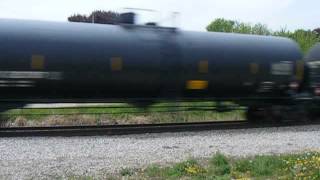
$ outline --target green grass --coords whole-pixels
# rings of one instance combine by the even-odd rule
[[[118,124],[144,124],[167,123],[199,122],[217,120],[237,120],[244,119],[244,110],[236,110],[228,112],[217,112],[212,109],[216,104],[215,102],[181,102],[179,103],[158,103],[146,108],[141,108],[128,104],[112,104],[109,106],[97,107],[81,108],[77,107],[73,108],[45,109],[16,109],[10,110],[1,114],[2,124],[10,124],[14,126],[27,126],[60,125],[100,125],[105,124],[109,125]],[[232,103],[225,103],[227,106]]]
[[[213,172],[210,172],[216,175],[223,176],[230,174],[231,170],[231,168],[230,163],[229,163],[227,158],[223,155],[219,153],[216,154],[216,155],[211,158],[210,163],[210,170]]]
[[[143,174],[147,177],[153,179],[153,178],[170,179],[177,179],[182,177],[189,176],[193,177],[194,174],[198,174],[205,173],[205,170],[196,160],[192,159],[191,159],[184,162],[178,163],[174,165],[171,167],[165,167],[163,168],[159,166],[154,165],[149,167],[144,170]]]
[[[205,160],[198,160],[192,159],[169,166],[152,165],[144,169],[133,171],[126,170],[130,172],[129,178],[133,179],[193,179],[197,180],[212,179],[224,180],[235,179],[306,179],[315,180],[320,179],[320,152],[310,152],[296,155],[267,155],[244,158],[229,158],[220,153],[215,154],[212,158]],[[122,176],[122,172],[118,178]],[[127,173],[125,177],[128,177]]]

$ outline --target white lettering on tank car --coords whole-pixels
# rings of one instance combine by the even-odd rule
[[[271,65],[271,74],[274,75],[292,75],[293,73],[293,66],[292,62],[288,61],[284,61],[276,63],[275,63]]]
[[[319,68],[320,66],[320,61],[311,61],[306,63],[310,66],[308,67],[315,68]]]
[[[42,79],[55,80],[59,80],[63,79],[63,73],[61,72],[47,72],[29,71],[0,71],[0,78],[5,79]]]
[[[0,87],[34,87],[34,85],[32,84],[0,84]]]
[[[0,84],[31,84],[35,82],[32,81],[16,81],[12,80],[14,81],[10,80],[0,80]]]
[[[0,87],[34,87],[34,81],[27,81],[17,80],[19,81],[11,80],[0,80]]]

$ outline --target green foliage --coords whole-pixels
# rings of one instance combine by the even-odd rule
[[[209,25],[208,24],[207,29],[208,31],[219,32],[233,32],[235,23],[235,21],[227,20],[222,18],[218,18]]]
[[[313,152],[309,153],[306,153],[300,156],[289,156],[284,159],[285,166],[282,169],[288,174],[290,174],[286,176],[291,179],[320,179],[320,153],[318,152]]]
[[[244,158],[235,158],[237,159],[228,158],[220,153],[215,154],[212,158],[207,161],[200,163],[193,159],[172,165],[173,166],[164,167],[153,165],[144,170],[140,170],[135,173],[131,173],[130,178],[135,179],[191,179],[198,180],[211,179],[218,180],[241,179],[320,179],[320,152],[313,152],[294,155],[267,155]],[[123,172],[120,173],[123,177]]]
[[[202,177],[202,175],[206,172],[205,169],[195,160],[191,159],[184,162],[176,164],[171,167],[167,167],[163,168],[154,165],[149,167],[150,168],[145,169],[145,173],[149,178],[164,179],[175,179],[187,176],[196,177]]]
[[[301,50],[305,53],[308,52],[309,49],[318,42],[320,42],[320,38],[317,32],[315,31],[299,29],[293,32],[291,32],[283,28],[279,31],[277,31],[273,33],[274,36],[278,36],[290,38],[297,42],[300,46]]]
[[[274,173],[276,172],[284,166],[283,162],[279,157],[275,156],[259,156],[255,157],[251,164],[251,170],[253,175],[258,177],[261,176],[270,176]]]
[[[236,161],[234,165],[234,169],[239,172],[244,173],[248,172],[248,171],[252,170],[252,160],[245,159],[241,159],[241,160]]]
[[[292,35],[290,38],[294,40],[300,44],[300,46],[303,52],[307,52],[312,46],[318,42],[320,42],[320,39],[315,32],[308,30],[296,30]]]
[[[216,153],[212,158],[210,161],[210,164],[212,168],[214,174],[221,176],[225,175],[230,174],[231,168],[230,164],[229,164],[228,160],[225,156],[220,153]]]
[[[121,176],[132,176],[133,175],[133,171],[131,169],[127,168],[123,168],[123,170],[122,168],[120,172]]]
[[[248,34],[252,34],[252,28],[250,24],[246,23],[241,23],[243,22],[239,23],[241,22],[236,22],[233,30],[234,33]]]
[[[246,23],[237,21],[227,20],[222,18],[218,18],[208,25],[207,28],[208,31],[216,32],[239,33],[246,34],[267,35],[278,36],[290,38],[295,41],[300,45],[301,50],[305,53],[315,44],[320,41],[320,28],[313,30],[314,31],[308,30],[299,29],[297,30],[292,32],[287,30],[288,29],[283,28],[278,31],[274,31],[274,33],[270,28],[269,30],[268,26],[260,23],[254,24]]]
[[[179,163],[174,166],[168,172],[168,176],[175,177],[181,177],[185,175],[194,175],[202,172],[202,168],[201,167],[197,162],[197,161],[192,159],[181,163]]]
[[[279,31],[275,31],[273,34],[274,36],[289,37],[291,36],[292,32],[291,32],[285,28],[281,28]]]
[[[270,31],[268,27],[267,26],[267,25],[259,23],[258,23],[254,25],[253,25],[251,29],[251,33],[253,34],[260,35],[270,35],[271,33],[271,29]]]
[[[248,173],[248,172],[255,177],[260,177],[271,176],[274,174],[278,174],[278,171],[284,167],[284,164],[281,158],[277,156],[256,156],[255,158],[251,159],[241,159],[235,162],[233,167],[235,172],[240,172],[238,173],[244,174]]]
[[[274,36],[278,36],[290,38],[295,41],[300,45],[301,50],[305,53],[314,45],[319,42],[320,42],[320,37],[317,33],[316,31],[312,31],[308,30],[299,29],[293,32],[288,31],[284,29],[279,30],[281,31],[277,31],[273,33]]]
[[[120,14],[111,11],[107,11],[95,10],[97,11],[93,11],[89,16],[79,14],[75,14],[69,17],[68,16],[68,21],[73,22],[93,23],[102,24],[116,24],[118,21]]]
[[[161,172],[162,171],[161,167],[156,165],[153,165],[145,169],[145,174],[150,177],[155,177],[159,176],[157,177],[162,177]]]
[[[219,18],[215,20],[207,26],[207,30],[213,32],[222,32],[233,33],[252,34],[265,35],[269,35],[271,34],[271,30],[269,30],[267,26],[263,24],[259,23],[252,25],[250,23],[246,23],[237,21],[228,20],[221,18]]]

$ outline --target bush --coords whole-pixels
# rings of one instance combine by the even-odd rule
[[[219,175],[219,176],[222,175],[230,174],[231,170],[231,167],[229,163],[227,158],[223,155],[220,153],[216,153],[212,158],[210,161],[210,164],[213,168],[214,174]]]

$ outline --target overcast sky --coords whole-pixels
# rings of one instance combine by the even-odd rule
[[[87,14],[94,10],[104,10],[123,11],[124,7],[155,9],[157,13],[144,12],[141,16],[160,20],[168,25],[173,22],[172,19],[168,21],[164,20],[169,18],[171,12],[179,12],[180,14],[176,20],[180,28],[188,30],[204,31],[209,22],[220,17],[254,23],[259,22],[266,24],[274,30],[284,27],[291,30],[300,28],[309,29],[313,29],[320,26],[320,0],[161,0],[157,1],[147,0],[0,0],[0,18],[36,19],[37,20],[66,21],[68,16],[75,13]]]

